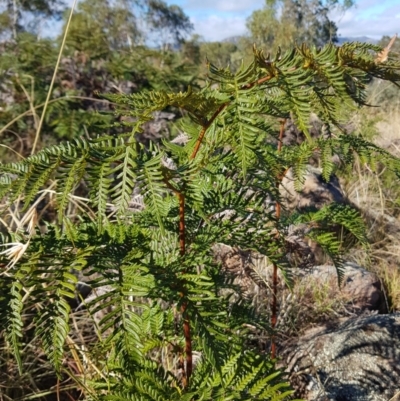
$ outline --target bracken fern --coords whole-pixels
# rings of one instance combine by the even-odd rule
[[[10,209],[18,198],[28,209],[41,189],[51,181],[56,184],[56,207],[58,220],[35,233],[9,232],[2,243],[30,244],[25,252],[14,256],[16,263],[8,263],[3,254],[1,282],[1,328],[22,369],[21,351],[24,326],[23,310],[35,310],[35,334],[58,373],[65,369],[66,338],[69,334],[70,301],[74,298],[78,271],[93,288],[93,294],[82,303],[90,316],[99,316],[99,342],[90,345],[88,356],[97,354],[98,366],[90,378],[81,377],[82,388],[90,388],[85,399],[130,400],[284,400],[292,393],[266,349],[258,350],[249,339],[251,328],[272,332],[268,322],[258,314],[214,257],[211,250],[214,244],[222,243],[258,252],[268,257],[276,269],[280,268],[290,283],[290,266],[285,257],[285,228],[298,221],[309,226],[308,236],[320,244],[335,263],[341,278],[341,240],[335,234],[339,226],[355,240],[365,244],[365,233],[359,214],[349,206],[331,205],[317,211],[308,211],[286,218],[280,215],[279,183],[289,168],[293,169],[297,189],[301,188],[310,157],[319,153],[325,181],[337,170],[331,156],[336,153],[347,166],[357,157],[370,164],[383,163],[398,174],[400,170],[399,160],[360,136],[350,136],[341,128],[347,111],[365,104],[365,84],[374,76],[394,82],[400,81],[399,62],[391,58],[381,64],[376,57],[379,47],[366,44],[350,43],[338,48],[330,44],[321,49],[302,47],[272,58],[255,49],[253,62],[236,73],[209,65],[209,83],[203,90],[175,93],[151,92],[129,95],[103,95],[117,105],[117,113],[129,117],[127,132],[118,136],[75,140],[47,148],[18,163],[0,165],[0,193]],[[167,141],[145,147],[135,139],[144,124],[152,119],[153,113],[168,107],[180,108],[187,116],[181,126],[182,141]],[[308,140],[299,146],[281,147],[283,126],[290,117],[305,134]],[[82,182],[89,188],[86,206],[73,220],[65,213],[77,188]],[[312,138],[308,132],[310,113],[315,113],[327,126],[328,136]]]

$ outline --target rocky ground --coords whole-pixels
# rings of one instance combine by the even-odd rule
[[[292,232],[298,243],[303,243],[309,252],[314,252],[312,266],[293,270],[293,287],[289,289],[280,273],[279,296],[279,314],[277,328],[278,333],[279,365],[285,369],[296,392],[295,396],[311,401],[389,401],[400,400],[400,312],[388,313],[393,309],[389,302],[387,289],[380,276],[375,272],[350,261],[345,263],[343,280],[339,287],[336,268],[324,260],[310,243],[301,238],[302,230],[294,228]],[[267,313],[271,290],[265,283],[271,282],[272,266],[261,256],[220,244],[213,250],[228,272],[234,274],[244,293],[262,310]],[[309,166],[303,191],[295,192],[289,173],[284,179],[281,190],[289,210],[312,206],[320,207],[331,202],[349,202],[335,177],[326,184],[321,178],[321,172],[318,168]],[[390,219],[391,225],[398,226],[397,221]]]

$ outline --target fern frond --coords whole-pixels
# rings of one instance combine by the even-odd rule
[[[319,146],[321,160],[322,174],[323,179],[327,182],[329,182],[330,178],[334,171],[335,167],[335,166],[332,160],[333,152],[332,145],[330,141],[329,140],[325,140],[323,141],[319,141],[318,144],[318,148]]]
[[[60,192],[59,191],[57,195],[58,211],[58,218],[60,222],[62,222],[65,210],[70,201],[70,194],[74,193],[74,188],[80,183],[85,173],[85,169],[87,165],[87,154],[83,154],[79,157],[73,154],[71,157],[72,161],[68,162],[64,159],[64,163],[63,164],[58,171],[57,184],[57,188]]]
[[[37,326],[36,333],[42,344],[44,350],[49,359],[54,366],[57,372],[60,372],[64,351],[64,346],[66,338],[69,332],[69,319],[70,307],[66,299],[64,299],[62,295],[65,291],[61,286],[58,291],[58,296],[43,312],[42,310],[36,321]]]
[[[108,192],[112,198],[121,217],[127,209],[132,196],[132,194],[136,184],[137,168],[137,159],[138,155],[137,150],[137,143],[131,142],[123,146],[123,150],[119,156],[119,160],[113,157],[113,162],[117,162],[117,166],[111,171],[104,171],[109,176],[114,175],[116,180],[119,181],[110,192],[110,186],[104,187],[104,193],[102,203],[105,211],[105,197]],[[96,176],[100,178],[105,173],[101,172]],[[110,184],[111,177],[103,184]]]
[[[21,339],[23,336],[23,323],[22,319],[23,303],[23,295],[22,297],[23,285],[16,279],[11,285],[8,293],[2,294],[2,298],[5,297],[9,300],[8,305],[4,305],[4,301],[2,302],[5,307],[2,312],[2,315],[6,313],[8,315],[2,317],[2,321],[6,330],[5,334],[7,342],[9,343],[15,356],[18,365],[18,369],[21,375],[23,369],[21,355]]]
[[[162,231],[164,227],[163,218],[169,213],[169,203],[164,200],[169,195],[164,181],[164,177],[161,169],[163,154],[161,151],[160,153],[144,163],[141,175],[138,177],[143,195],[147,201],[148,206],[150,211],[156,215],[158,225]]]

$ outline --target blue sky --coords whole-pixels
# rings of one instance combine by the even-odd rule
[[[195,33],[200,34],[205,40],[221,40],[230,36],[241,35],[246,32],[245,22],[254,10],[263,8],[264,0],[167,0],[167,3],[180,5],[195,25]],[[400,0],[356,0],[356,6],[344,13],[334,12],[331,17],[338,24],[340,36],[347,37],[367,36],[378,39],[384,35],[391,36],[396,33],[400,33]]]

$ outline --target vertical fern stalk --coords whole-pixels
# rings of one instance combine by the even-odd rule
[[[276,327],[277,321],[277,307],[278,285],[278,266],[274,261],[273,266],[273,274],[272,289],[271,312],[271,327],[273,331]],[[286,119],[281,122],[280,132],[278,142],[278,153],[280,153],[282,148],[283,142],[284,130],[286,122]],[[271,358],[275,360],[276,354],[276,343],[274,333],[271,339]],[[281,206],[278,200],[276,203],[276,217],[278,222],[281,216]],[[282,177],[277,177],[277,186],[279,187]]]
[[[181,305],[181,310],[183,321],[183,330],[185,341],[185,346],[186,368],[183,365],[183,378],[182,382],[184,388],[188,388],[191,374],[193,369],[192,341],[191,334],[190,317],[187,311],[188,304],[185,300]],[[185,197],[183,193],[178,193],[179,205],[179,231],[180,253],[183,258],[186,252],[185,233]],[[205,122],[199,136],[192,154],[191,153],[190,159],[194,159],[196,156],[199,150],[207,130],[218,116],[222,112],[226,106],[226,104],[222,104],[215,112],[209,120]],[[186,296],[182,290],[181,297]]]
[[[183,364],[183,372],[182,383],[184,388],[188,388],[189,384],[190,377],[192,373],[192,344],[190,322],[189,316],[187,310],[188,305],[186,300],[182,302],[181,310],[183,321],[183,330],[185,341],[185,346],[186,368]],[[183,193],[178,193],[179,205],[179,230],[180,250],[180,254],[183,258],[186,252],[185,233],[185,197]],[[184,285],[182,285],[181,297],[185,297],[184,289]]]

